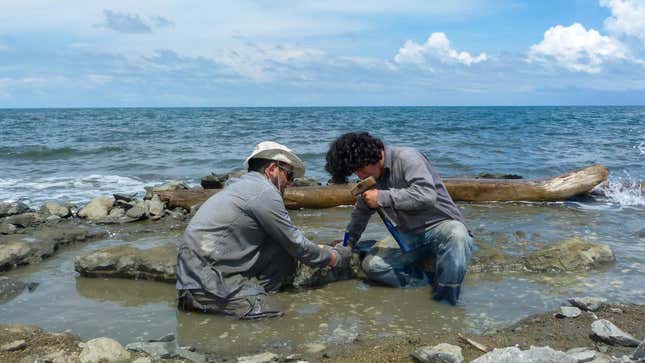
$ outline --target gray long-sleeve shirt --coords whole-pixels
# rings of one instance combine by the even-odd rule
[[[295,269],[295,259],[313,267],[322,267],[328,265],[331,258],[330,251],[322,248],[307,239],[298,228],[293,225],[278,189],[261,174],[257,172],[249,172],[226,186],[224,190],[209,198],[200,208],[189,224],[180,242],[177,269],[177,289],[197,289],[204,290],[224,300],[253,295],[267,291],[276,291]]]
[[[386,147],[384,151],[384,168],[383,173],[377,181],[378,197],[378,205],[384,208],[386,213],[397,222],[399,229],[403,232],[415,232],[435,225],[445,220],[456,220],[464,222],[463,217],[448,193],[442,181],[429,160],[420,152],[414,148],[404,147]],[[352,241],[357,241],[366,227],[370,217],[376,211],[368,207],[363,198],[359,197],[354,207],[347,230]]]

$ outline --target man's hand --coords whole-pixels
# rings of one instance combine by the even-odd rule
[[[365,191],[362,195],[363,198],[368,207],[374,209],[378,207],[378,189],[372,189]]]
[[[332,250],[332,254],[336,254],[336,259],[335,263],[332,267],[345,269],[349,267],[351,263],[352,257],[352,252],[351,248],[347,247],[343,247],[342,245],[336,245]]]

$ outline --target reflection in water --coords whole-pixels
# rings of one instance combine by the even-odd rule
[[[126,307],[143,305],[164,302],[171,306],[176,305],[176,292],[174,284],[143,280],[133,280],[113,278],[87,278],[78,276],[76,279],[76,290],[80,296],[99,301],[106,301],[113,302]]]
[[[220,316],[196,313],[177,312],[177,335],[179,344],[196,346],[201,349],[225,352],[241,353],[262,348],[291,348],[310,343],[337,344],[350,343],[360,337],[371,339],[381,337],[415,335],[453,329],[458,330],[465,327],[466,312],[463,307],[455,307],[431,300],[428,288],[412,289],[395,289],[384,287],[372,286],[365,288],[360,281],[353,280],[334,283],[319,289],[295,293],[283,293],[276,295],[276,299],[283,307],[285,314],[284,318],[259,321],[240,321]]]

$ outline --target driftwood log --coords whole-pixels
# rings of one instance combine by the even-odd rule
[[[593,165],[586,168],[574,171],[551,178],[542,180],[504,179],[479,179],[445,178],[444,182],[453,200],[471,202],[506,201],[553,201],[564,200],[580,194],[588,193],[596,186],[606,180],[609,172],[607,168],[601,165]],[[287,188],[284,195],[285,206],[290,209],[297,209],[301,208],[312,209],[328,208],[343,205],[353,205],[356,200],[350,192],[355,183],[350,184],[310,187],[295,187]],[[187,190],[163,191],[155,192],[170,208],[182,207],[189,210],[198,206],[221,189],[204,190],[200,189],[191,189]]]

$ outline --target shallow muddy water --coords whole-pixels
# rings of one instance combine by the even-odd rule
[[[318,289],[281,293],[275,298],[284,306],[284,318],[255,322],[244,322],[218,316],[176,311],[174,284],[145,281],[79,277],[74,268],[74,256],[113,245],[128,243],[142,248],[174,241],[180,235],[133,237],[128,240],[105,240],[68,247],[42,263],[17,269],[5,275],[41,284],[32,292],[26,291],[0,307],[0,322],[33,324],[55,331],[70,329],[85,340],[101,336],[113,337],[123,343],[155,338],[174,332],[180,345],[192,345],[202,350],[231,355],[268,349],[285,351],[315,349],[316,342],[328,345],[350,342],[358,337],[364,339],[421,334],[445,330],[483,331],[504,325],[528,315],[553,309],[571,295],[589,295],[642,304],[645,299],[645,209],[641,206],[625,206],[609,201],[582,200],[560,203],[500,203],[459,205],[479,245],[489,244],[515,256],[573,236],[610,245],[615,254],[617,263],[597,271],[565,274],[468,274],[459,306],[454,307],[430,300],[430,287],[400,290],[371,285],[359,280],[337,282]],[[323,210],[292,211],[293,221],[316,243],[340,238],[351,209],[346,207]],[[387,232],[374,217],[363,238],[381,238]]]

